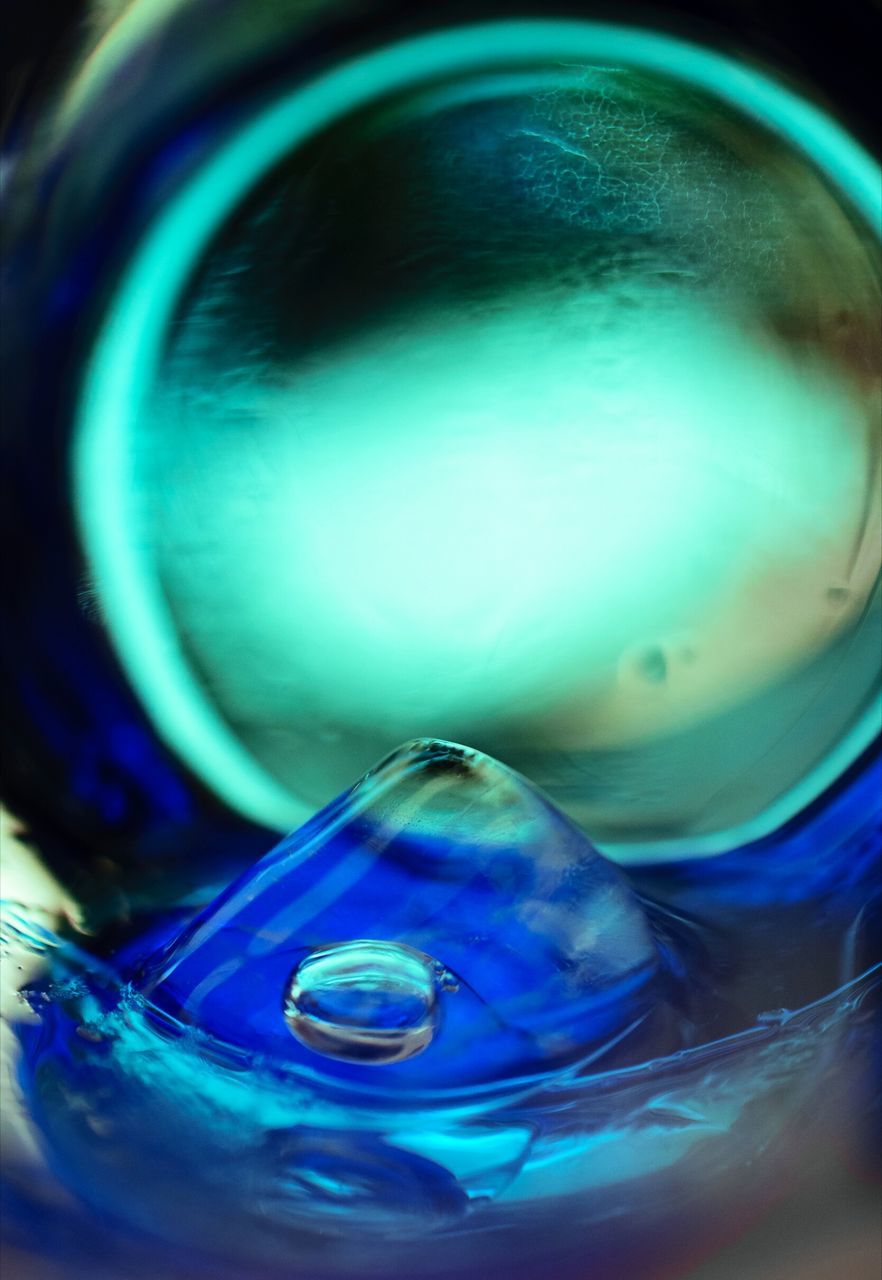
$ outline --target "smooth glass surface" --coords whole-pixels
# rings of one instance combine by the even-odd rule
[[[878,732],[878,272],[875,255],[876,168],[824,115],[754,71],[674,40],[590,24],[522,23],[443,32],[368,55],[283,99],[240,129],[152,226],[112,307],[82,403],[78,456],[80,508],[99,604],[161,734],[222,796],[251,816],[282,827],[305,818],[394,743],[420,733],[473,742],[532,776],[615,856],[719,851],[772,831],[827,785]]]
[[[423,740],[402,748],[245,874],[193,923],[177,942],[148,963],[136,986],[160,1010],[241,1050],[271,1052],[274,1058],[344,1087],[401,1100],[413,1091],[469,1096],[476,1085],[500,1091],[523,1086],[524,1079],[596,1060],[631,1039],[660,1053],[676,1040],[675,1016],[668,1007],[662,955],[641,906],[617,870],[524,779],[477,751]]]

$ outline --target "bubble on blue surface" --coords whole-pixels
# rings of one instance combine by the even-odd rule
[[[60,1250],[88,1255],[81,1274],[150,1276],[203,1269],[270,1280],[375,1280],[393,1265],[413,1280],[476,1274],[615,1280],[694,1256],[695,1222],[708,1240],[781,1190],[782,1171],[801,1161],[808,1142],[829,1144],[831,1133],[873,1133],[881,964],[830,993],[837,972],[879,960],[873,892],[878,879],[878,838],[868,835],[878,796],[878,776],[863,773],[776,846],[777,880],[765,850],[621,879],[534,789],[478,753],[422,742],[401,751],[239,881],[181,934],[181,912],[163,913],[121,946],[112,934],[98,959],[70,938],[31,925],[16,906],[2,916],[0,932],[15,955],[39,959],[15,1033],[22,1052],[16,1073],[30,1122],[65,1190],[77,1196]],[[419,1009],[405,997],[433,992],[439,1022],[421,1054],[396,1062],[345,1061],[300,1044],[286,1023],[285,998],[295,974],[305,977],[325,1022],[390,1022]],[[552,905],[565,893],[597,936],[594,987],[561,985],[574,941],[511,930],[538,897],[541,882]],[[498,986],[497,1021],[480,1021],[488,1005],[479,962],[463,975],[450,962],[479,883],[491,881],[501,900],[482,954],[497,975],[519,945],[525,965],[512,967],[520,987]],[[638,925],[613,948],[604,903],[643,920],[658,957],[640,979],[624,963]],[[45,1203],[17,1183],[10,1220],[31,1234],[45,1230]],[[330,985],[354,957],[357,975],[382,979],[375,1004]],[[551,1037],[565,1023],[594,1046],[570,1068]],[[223,1024],[207,999],[213,982],[228,983],[242,1022]],[[262,986],[251,957],[267,950],[278,960],[279,986]],[[174,1005],[169,984],[186,960],[193,999]],[[689,1017],[673,1025],[684,1037],[664,1047],[665,1003]],[[513,1088],[511,1072],[523,1069],[527,1045],[543,1067]],[[287,944],[281,926],[300,911],[297,935]],[[805,955],[792,939],[812,940],[809,991]],[[590,1018],[579,1004],[579,991],[599,1001]],[[693,936],[689,910],[701,903],[700,934]],[[743,947],[721,967],[733,933]],[[541,992],[558,998],[539,1017]],[[832,863],[819,880],[819,848]],[[806,902],[790,900],[799,876]],[[779,895],[768,910],[759,887]],[[460,1042],[448,1039],[461,1010]]]
[[[284,1004],[287,1026],[300,1042],[316,1052],[343,1060],[380,1064],[402,1061],[423,1051],[431,1041],[439,1021],[438,988],[443,969],[428,956],[402,944],[359,940],[319,948],[302,960],[293,973]]]
[[[583,1064],[642,1025],[661,1001],[662,960],[644,910],[624,878],[546,798],[523,778],[480,752],[433,740],[420,740],[402,747],[231,886],[172,945],[146,965],[139,988],[158,1008],[226,1043],[267,1054],[353,1086],[446,1091],[522,1080]]]

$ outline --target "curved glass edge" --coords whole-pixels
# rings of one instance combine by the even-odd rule
[[[432,77],[579,59],[618,63],[680,79],[738,108],[785,138],[826,173],[875,231],[882,218],[882,190],[878,166],[848,134],[818,109],[762,73],[708,49],[651,31],[573,20],[522,20],[466,26],[415,37],[365,54],[292,91],[238,131],[156,218],[120,285],[88,369],[78,410],[74,441],[74,486],[77,517],[86,552],[104,592],[108,627],[118,653],[161,738],[230,806],[251,820],[282,830],[301,824],[312,812],[252,758],[201,692],[179,647],[171,616],[143,552],[126,538],[133,521],[127,479],[130,427],[147,394],[160,355],[162,339],[194,262],[243,196],[284,155],[341,116],[386,94],[414,87]],[[851,732],[802,784],[743,828],[697,839],[640,846],[609,845],[603,850],[620,862],[644,860],[649,853],[680,857],[714,854],[768,834],[828,786],[874,740],[882,721],[882,700],[877,699]]]
[[[409,1095],[404,1110],[399,1089],[336,1081],[301,1063],[282,1060],[270,1054],[256,1054],[179,1020],[135,990],[128,976],[138,957],[129,952],[122,974],[108,968],[71,944],[63,944],[57,954],[58,964],[28,990],[28,1001],[12,1024],[25,1052],[25,1062],[33,1063],[48,1051],[55,1036],[69,1050],[77,1045],[72,1032],[77,1025],[106,1032],[110,1021],[118,1033],[112,1038],[120,1053],[131,1043],[136,1064],[150,1044],[163,1044],[168,1054],[183,1065],[191,1061],[233,1069],[227,1078],[238,1089],[259,1093],[261,1086],[303,1089],[321,1099],[329,1120],[346,1126],[356,1117],[405,1115],[408,1122],[442,1113],[449,1122],[477,1115],[482,1106],[519,1105],[526,1099],[539,1099],[552,1105],[556,1095],[585,1097],[604,1094],[611,1088],[646,1080],[659,1081],[668,1073],[681,1074],[752,1050],[756,1046],[797,1033],[814,1022],[860,1009],[882,989],[882,962],[877,962],[800,1008],[765,1015],[736,1032],[625,1066],[606,1067],[599,1054],[573,1066],[507,1081],[504,1090],[493,1084],[431,1088]],[[62,974],[90,974],[91,981],[59,985],[57,978]],[[24,1015],[31,1002],[36,1002],[44,1021],[43,1026]],[[40,998],[47,992],[54,993],[48,1001]]]
[[[531,1107],[486,1111],[476,1103],[460,1112],[394,1113],[346,1108],[313,1098],[310,1084],[275,1075],[268,1063],[247,1071],[201,1042],[165,1038],[128,999],[92,1001],[72,992],[47,1005],[43,1026],[20,1025],[16,1087],[35,1104],[30,1120],[33,1140],[50,1160],[54,1185],[68,1193],[49,1222],[24,1165],[9,1171],[9,1228],[41,1243],[41,1253],[83,1276],[154,1276],[172,1248],[183,1250],[180,1274],[191,1274],[195,1261],[217,1271],[218,1220],[232,1225],[221,1274],[323,1280],[382,1273],[389,1260],[388,1238],[377,1238],[358,1203],[327,1217],[319,1195],[291,1206],[290,1183],[279,1196],[254,1201],[256,1186],[273,1190],[289,1138],[304,1130],[304,1103],[312,1101],[305,1133],[332,1140],[331,1154],[353,1155],[362,1174],[366,1157],[380,1153],[413,1176],[415,1216],[407,1215],[400,1182],[375,1184],[396,1213],[395,1249],[408,1275],[441,1274],[437,1267],[422,1268],[427,1236],[446,1276],[475,1266],[523,1277],[552,1273],[574,1279],[589,1270],[608,1280],[636,1271],[627,1264],[635,1205],[652,1255],[694,1239],[694,1225],[679,1194],[687,1174],[710,1213],[702,1218],[702,1234],[712,1237],[716,1203],[731,1232],[732,1214],[767,1202],[809,1151],[831,1142],[830,1107],[850,1099],[831,1130],[838,1145],[860,1127],[860,1083],[872,1069],[872,1023],[880,976],[878,966],[810,1007],[736,1040],[718,1041],[710,1052],[656,1061],[625,1073],[595,1076],[544,1090]],[[107,1154],[121,1144],[145,1157],[136,1172],[144,1192],[135,1194]],[[122,1122],[95,1145],[109,1095]],[[552,1263],[544,1233],[573,1222]],[[427,1189],[452,1190],[456,1198],[423,1199],[419,1173],[436,1173]],[[310,1254],[307,1230],[318,1217],[323,1252]],[[264,1253],[268,1234],[276,1229],[276,1248]],[[576,1270],[561,1267],[571,1249]],[[540,1240],[537,1256],[528,1256],[532,1238]],[[676,1239],[669,1230],[675,1218],[682,1230]],[[469,1202],[481,1211],[462,1219]]]
[[[594,843],[601,852],[621,865],[642,865],[650,861],[656,863],[694,859],[709,856],[718,856],[765,839],[794,819],[817,798],[833,787],[839,777],[869,749],[882,732],[882,695],[876,695],[869,708],[836,747],[802,779],[800,783],[783,794],[753,819],[736,827],[691,840],[687,837],[660,840],[649,843]]]

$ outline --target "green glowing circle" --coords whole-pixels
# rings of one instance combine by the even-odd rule
[[[862,221],[876,229],[882,216],[882,189],[877,166],[830,118],[762,73],[710,51],[661,34],[588,22],[515,21],[465,27],[417,37],[363,55],[294,90],[246,124],[211,157],[150,225],[116,292],[88,369],[79,409],[74,452],[76,505],[84,543],[101,595],[109,629],[124,666],[161,736],[211,788],[247,817],[282,829],[296,825],[312,812],[249,751],[198,684],[181,647],[172,613],[145,549],[130,534],[136,523],[132,464],[134,428],[155,379],[168,327],[196,264],[225,221],[273,166],[343,117],[395,93],[414,90],[453,76],[508,73],[512,83],[525,84],[538,66],[579,62],[647,71],[704,91],[778,136],[828,177]],[[748,823],[675,847],[680,851],[705,854],[772,831],[834,779],[879,732],[878,701],[802,782]],[[484,480],[515,489],[529,478],[506,470],[500,434]],[[649,682],[665,678],[665,653],[651,649],[635,657]],[[429,625],[437,591],[427,570],[422,598]],[[611,489],[605,496],[611,512],[622,495]],[[685,491],[675,501],[687,509],[691,498]],[[609,556],[623,552],[613,539]],[[504,536],[519,536],[512,522]]]

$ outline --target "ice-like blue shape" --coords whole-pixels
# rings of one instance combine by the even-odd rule
[[[401,751],[254,869],[180,935],[180,914],[163,912],[102,960],[11,908],[0,922],[0,943],[41,958],[20,1024],[18,1078],[30,1121],[68,1195],[66,1217],[48,1219],[28,1173],[11,1182],[10,1221],[70,1266],[75,1248],[83,1278],[202,1273],[267,1280],[371,1280],[397,1272],[415,1280],[504,1274],[514,1280],[617,1280],[693,1263],[697,1241],[722,1237],[758,1211],[810,1153],[838,1143],[876,1156],[878,1004],[882,980],[873,897],[878,879],[878,759],[874,757],[774,845],[620,878],[534,789],[479,753],[424,742]],[[484,891],[491,919],[481,954],[490,961],[486,988],[479,961],[462,975]],[[554,937],[539,906],[582,920],[583,933]],[[210,999],[214,982],[236,1005],[227,1019]]]
[[[552,804],[523,778],[478,751],[427,739],[402,747],[239,879],[142,971],[139,988],[160,1011],[230,1045],[369,1090],[447,1090],[511,1082],[583,1064],[643,1024],[659,1000],[664,966],[642,907],[622,876]]]

